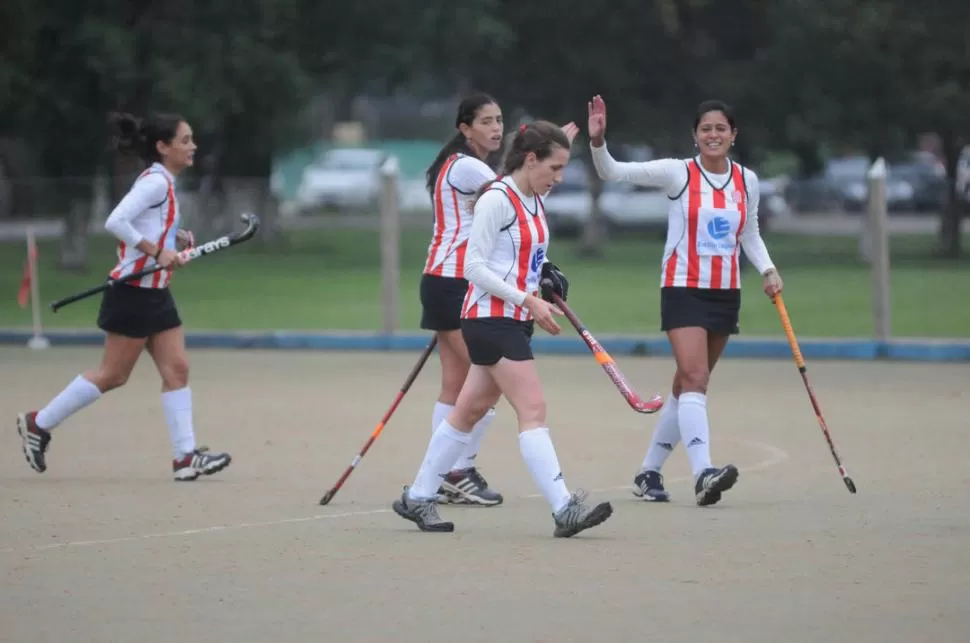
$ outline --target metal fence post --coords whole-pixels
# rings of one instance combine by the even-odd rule
[[[869,255],[871,259],[872,281],[872,307],[875,338],[880,341],[889,341],[891,334],[890,278],[890,263],[887,204],[886,199],[886,187],[887,169],[885,160],[880,156],[871,166],[868,173],[869,194],[868,201]]]

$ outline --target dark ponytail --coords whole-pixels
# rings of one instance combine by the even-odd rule
[[[426,188],[433,197],[434,188],[437,176],[445,162],[452,154],[459,153],[475,156],[460,129],[455,134],[441,149],[433,162],[426,171]],[[460,124],[472,125],[479,111],[483,106],[497,103],[492,97],[484,93],[475,93],[460,101],[454,127],[459,128]]]
[[[520,126],[512,138],[505,156],[501,174],[505,177],[522,168],[529,153],[534,153],[539,161],[548,158],[557,146],[569,150],[571,146],[568,138],[560,127],[548,121],[540,120]],[[477,201],[491,185],[501,179],[496,179],[486,183],[478,189],[474,197],[473,203]]]
[[[144,120],[127,113],[115,113],[110,115],[110,120],[117,130],[117,149],[124,154],[135,154],[148,164],[162,160],[157,149],[157,143],[161,141],[167,144],[171,144],[176,134],[179,124],[186,120],[177,114],[153,114]]]

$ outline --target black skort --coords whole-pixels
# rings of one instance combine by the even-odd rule
[[[468,281],[462,278],[444,277],[424,274],[420,283],[420,300],[422,307],[421,328],[434,331],[452,331],[461,329],[461,311],[468,288]]]
[[[687,327],[701,327],[713,334],[729,335],[740,333],[738,324],[741,299],[741,289],[712,289],[677,287],[663,287],[661,291],[661,330],[666,332],[673,329]]]
[[[534,321],[521,321],[503,317],[488,317],[461,320],[462,335],[468,351],[471,363],[476,365],[489,366],[496,364],[500,359],[504,358],[514,361],[525,361],[533,359],[531,340],[534,330]]]
[[[121,283],[108,289],[103,295],[97,321],[98,327],[106,332],[132,338],[147,338],[182,325],[172,294],[168,288],[143,288]]]

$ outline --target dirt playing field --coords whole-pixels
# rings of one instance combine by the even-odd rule
[[[112,393],[56,429],[43,476],[24,462],[14,424],[15,412],[43,404],[81,370],[98,363],[98,350],[60,347],[40,353],[6,346],[0,349],[0,410],[5,421],[0,459],[0,640],[20,643],[155,642],[552,642],[929,643],[965,642],[970,634],[966,597],[970,581],[970,477],[966,461],[969,366],[809,362],[809,372],[838,448],[860,491],[850,496],[839,477],[792,361],[724,361],[714,375],[710,400],[714,462],[737,464],[742,478],[718,506],[696,508],[682,446],[665,471],[673,503],[650,506],[629,493],[657,417],[634,414],[591,357],[539,357],[549,400],[549,421],[568,486],[614,502],[612,519],[572,539],[554,539],[552,519],[519,454],[513,413],[503,401],[479,459],[481,470],[507,500],[498,509],[443,507],[440,512],[457,523],[455,534],[424,534],[389,510],[391,502],[412,480],[426,447],[439,367],[431,361],[373,448],[329,507],[316,503],[354,456],[397,393],[416,356],[401,354],[196,351],[191,355],[198,441],[233,454],[233,465],[217,476],[184,485],[171,481],[168,438],[151,361],[144,358],[125,389]],[[620,358],[620,365],[642,392],[667,390],[671,365],[668,359]]]

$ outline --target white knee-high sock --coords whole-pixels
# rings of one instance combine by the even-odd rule
[[[454,408],[454,405],[442,403],[443,402],[436,402],[433,409],[432,416],[432,435],[446,418]]]
[[[693,475],[695,479],[704,469],[712,467],[710,454],[709,433],[709,425],[706,405],[707,401],[706,394],[695,392],[687,392],[680,395],[678,406],[678,420],[680,427],[681,437],[686,449]]]
[[[188,386],[177,390],[163,392],[161,396],[164,413],[168,427],[173,451],[173,457],[177,460],[194,451],[196,446],[193,423],[191,390]]]
[[[38,413],[35,419],[38,428],[49,431],[57,426],[70,416],[84,408],[100,398],[102,394],[99,388],[79,374],[75,379],[43,408]]]
[[[462,450],[468,443],[470,439],[470,434],[461,432],[454,428],[451,424],[444,420],[432,436],[423,461],[413,483],[408,491],[408,497],[414,500],[428,500],[435,497],[440,486],[444,475],[448,473],[451,465],[455,462]]]
[[[525,431],[519,434],[520,451],[535,482],[555,514],[566,505],[570,497],[553,443],[552,443],[548,427],[541,427]]]
[[[491,409],[476,423],[471,432],[470,440],[463,450],[457,461],[452,468],[454,470],[464,470],[475,466],[475,458],[477,457],[481,443],[487,428],[494,419],[496,414],[494,409]]]
[[[640,470],[650,470],[660,472],[665,462],[681,439],[680,429],[678,418],[679,400],[671,392],[662,410]]]

